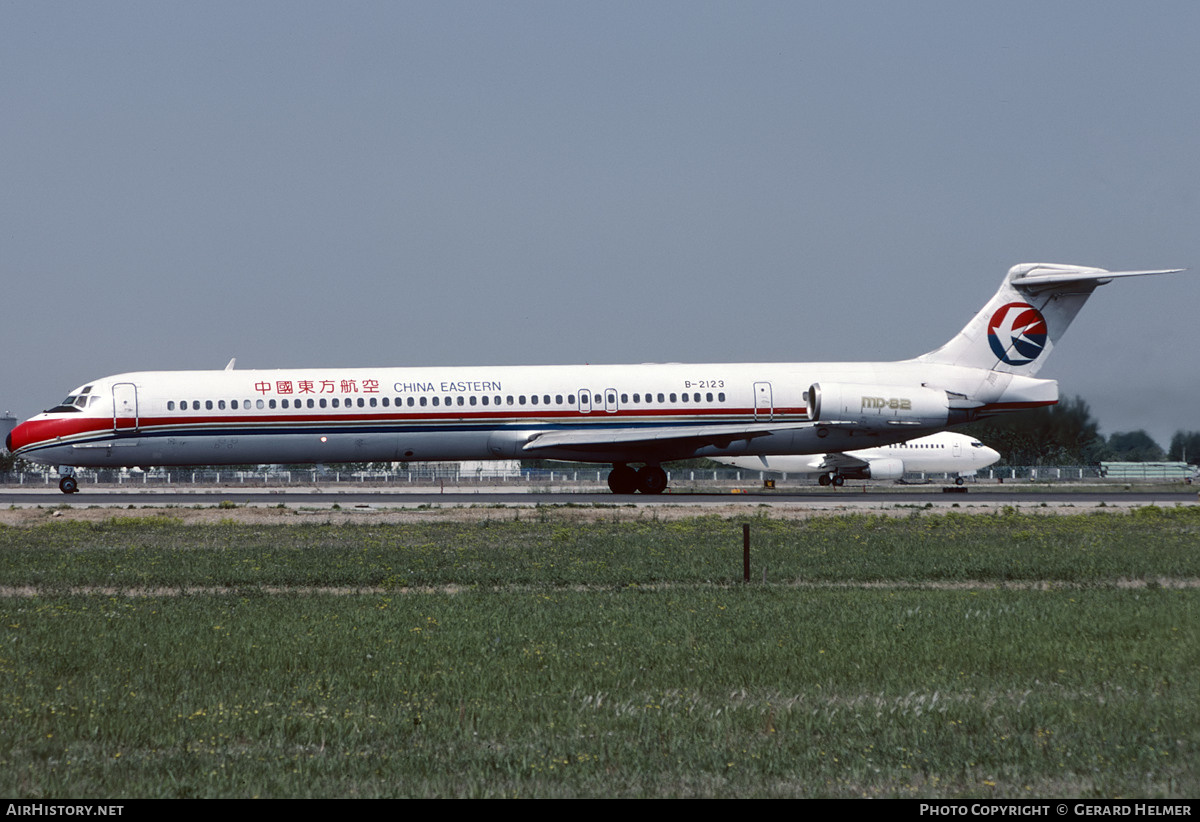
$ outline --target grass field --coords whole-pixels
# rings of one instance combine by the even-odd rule
[[[408,525],[183,525],[168,516],[0,529],[0,794],[14,798],[394,796],[1033,797],[1195,797],[1200,787],[1200,509],[1145,508],[1128,515],[1098,512],[1066,516],[958,514],[860,515],[789,521],[705,517],[672,522],[575,519],[567,509]],[[753,583],[741,584],[741,523],[749,521],[753,537]]]

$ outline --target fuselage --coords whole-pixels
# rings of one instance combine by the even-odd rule
[[[48,464],[93,467],[217,464],[545,458],[603,462],[660,461],[698,456],[812,453],[900,441],[940,426],[938,420],[906,417],[891,430],[823,429],[811,425],[807,393],[819,381],[891,386],[898,395],[918,376],[940,370],[943,384],[965,369],[907,363],[778,364],[669,364],[420,368],[364,368],[138,372],[97,379],[73,391],[63,403],[17,426],[9,437],[9,449],[18,456]],[[667,435],[681,427],[758,425],[775,429],[768,435],[712,443]],[[542,434],[583,430],[600,444],[570,443],[529,453],[524,446]],[[605,442],[604,430],[643,432],[637,443]],[[965,377],[977,385],[978,374]]]

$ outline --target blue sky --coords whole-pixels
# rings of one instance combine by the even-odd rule
[[[1188,2],[821,3],[303,2],[2,2],[0,6],[0,268],[6,308],[0,407],[24,419],[94,377],[139,369],[220,368],[234,355],[242,367],[684,361],[823,361],[906,358],[940,346],[988,299],[1011,264],[1038,260],[1117,268],[1191,267],[1186,274],[1114,283],[1098,290],[1041,373],[1089,402],[1105,433],[1145,428],[1164,445],[1175,429],[1200,430],[1197,308],[1200,304],[1200,4]]]

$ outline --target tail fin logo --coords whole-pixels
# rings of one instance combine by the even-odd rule
[[[1045,348],[1047,340],[1047,328],[1044,317],[1039,311],[1027,303],[1013,302],[1000,307],[992,316],[988,324],[988,339],[993,353],[1004,363],[1015,366],[1025,365],[1036,359]]]

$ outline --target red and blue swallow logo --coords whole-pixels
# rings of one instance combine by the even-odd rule
[[[1028,364],[1040,355],[1047,343],[1047,328],[1045,320],[1039,311],[1027,303],[1013,302],[1000,307],[992,316],[988,324],[988,340],[993,352],[1004,363],[1016,366]]]

